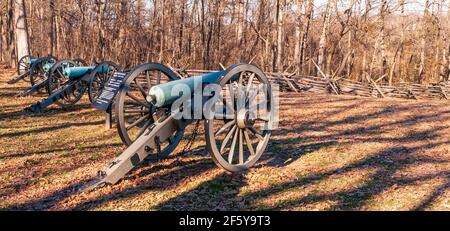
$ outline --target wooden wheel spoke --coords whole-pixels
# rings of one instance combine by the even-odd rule
[[[231,107],[234,111],[235,109],[235,98],[234,87],[231,83],[229,84],[228,85],[229,91],[231,103]]]
[[[253,72],[249,78],[248,84],[246,90],[246,92],[249,92],[252,86],[253,80],[255,76],[255,72],[254,74]]]
[[[140,137],[150,125],[151,124],[151,120],[147,120],[142,128],[141,128],[139,133],[137,137]]]
[[[235,148],[240,129],[236,129],[235,133],[234,134],[233,140],[229,151],[228,160],[229,163],[232,164]]]
[[[63,77],[65,75],[62,74],[60,69],[58,68],[57,67],[57,72],[59,75],[59,77]],[[57,80],[56,78],[55,80]]]
[[[262,140],[264,139],[263,137],[263,133],[259,131],[258,131],[253,127],[248,127],[248,128],[258,139]]]
[[[233,120],[227,123],[223,126],[215,133],[215,137],[219,136],[222,133],[235,124],[235,120]]]
[[[147,85],[148,89],[150,89],[152,85],[151,82],[150,76],[149,75],[149,71],[146,71],[146,77]]]
[[[156,84],[159,85],[161,82],[161,72],[159,72],[158,71]]]
[[[224,105],[223,109],[223,113],[227,113],[227,111],[232,114],[234,114],[235,111],[233,107],[230,103],[230,102],[226,100],[227,99],[222,96],[220,96],[222,101],[223,107]]]
[[[240,72],[242,73],[239,75],[238,92],[236,98],[237,96],[237,109],[242,108],[244,105],[242,101],[242,96],[244,93],[242,90],[242,85],[244,72]]]
[[[247,129],[246,129],[243,131],[245,140],[247,145],[247,147],[250,153],[250,155],[255,155],[255,154],[252,143],[249,137]]]
[[[243,164],[244,163],[244,159],[243,142],[243,136],[242,129],[239,129],[239,164]]]
[[[136,126],[143,121],[148,118],[149,118],[149,114],[144,115],[143,117],[141,117],[137,120],[128,126],[127,125],[126,130],[130,130],[132,128]]]
[[[235,124],[230,131],[228,133],[223,141],[221,145],[220,152],[220,153],[224,153],[225,148],[229,140],[233,134],[237,127]]]
[[[148,110],[136,109],[138,110],[128,109],[130,110],[125,109],[124,112],[127,113],[139,113],[141,114],[148,113]]]
[[[147,93],[144,89],[141,84],[138,80],[139,79],[135,78],[134,81],[136,84],[138,88],[144,97],[147,97]]]
[[[249,92],[251,91],[246,91],[249,93],[248,96],[247,98],[246,96],[246,103],[250,103],[255,101],[258,94],[258,91],[256,90],[252,90],[254,91]]]
[[[243,82],[243,76],[245,73],[246,72],[241,72],[239,78],[238,82],[239,86],[242,86]]]
[[[149,108],[150,106],[144,103],[135,96],[129,92],[128,92],[125,94],[139,104],[145,107]]]
[[[246,100],[245,99],[245,92],[243,91],[243,87],[241,82],[241,78],[238,85],[237,101],[236,99],[237,103],[237,107],[238,111],[239,109],[244,107],[245,105]]]

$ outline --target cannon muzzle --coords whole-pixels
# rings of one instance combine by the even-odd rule
[[[201,86],[213,83],[216,83],[219,78],[226,72],[224,71],[220,71],[198,76],[172,81],[158,85],[154,86],[150,89],[149,94],[147,100],[157,107],[161,107],[166,106],[171,104],[181,96],[173,93],[174,87],[183,85],[187,86],[190,90],[191,94],[193,94],[196,86],[199,85]]]
[[[28,59],[26,62],[26,64],[30,66],[39,61],[39,59],[37,58],[33,59]]]
[[[42,67],[44,71],[44,72],[48,72],[54,65],[54,63],[48,63],[42,66]]]

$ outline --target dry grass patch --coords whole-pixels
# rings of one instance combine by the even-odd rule
[[[5,84],[14,71],[0,70],[0,209],[7,210],[252,210],[256,209],[285,210],[450,210],[450,107],[447,101],[417,101],[393,99],[373,99],[344,96],[334,96],[290,93],[282,95],[279,129],[274,132],[267,151],[256,167],[241,175],[231,175],[216,167],[204,149],[205,141],[200,134],[192,152],[186,155],[180,155],[185,140],[170,158],[156,162],[147,161],[118,184],[87,193],[78,193],[78,189],[95,176],[96,172],[124,150],[116,131],[104,129],[104,114],[91,109],[86,96],[75,108],[66,111],[53,106],[40,115],[24,115],[21,110],[46,96],[42,94],[18,99],[14,95],[28,87],[26,83],[11,85]]]

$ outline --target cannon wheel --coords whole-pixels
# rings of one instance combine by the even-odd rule
[[[272,111],[272,94],[269,81],[265,75],[260,69],[252,65],[242,64],[230,67],[218,81],[218,85],[221,87],[222,99],[218,101],[224,110],[212,108],[211,112],[214,116],[205,120],[205,133],[208,151],[217,165],[231,172],[237,172],[246,170],[255,164],[261,156],[266,148],[271,135],[270,126],[273,120]],[[258,111],[253,109],[257,107],[260,108]],[[266,86],[261,89],[260,86]]]
[[[92,71],[90,78],[88,88],[88,93],[89,99],[91,103],[94,103],[95,101],[101,93],[105,85],[113,74],[117,71],[119,70],[119,69],[118,65],[110,61],[105,61],[101,63]],[[101,72],[97,71],[102,67],[107,67],[107,71],[105,72]]]
[[[47,87],[48,94],[51,95],[58,89],[62,86],[69,83],[71,81],[63,75],[64,69],[69,67],[73,67],[77,66],[76,63],[70,60],[62,60],[54,65],[49,72],[49,79]],[[75,89],[72,93],[61,99],[60,99],[54,103],[58,105],[63,108],[66,108],[71,106],[78,102],[82,97],[86,89],[85,83],[82,81],[78,81],[74,84]]]
[[[150,104],[146,98],[150,88],[161,83],[167,82],[180,79],[172,70],[161,64],[155,63],[147,63],[138,66],[131,71],[127,76],[125,82],[117,96],[116,103],[117,125],[119,134],[123,142],[129,146],[149,127],[161,118],[170,114],[170,110],[158,109]],[[161,144],[161,152],[159,156],[164,157],[170,154],[176,147],[184,134],[184,130],[180,130],[175,132],[168,142]]]
[[[46,64],[51,63],[55,63],[57,62],[57,58],[51,55],[44,58],[41,58],[40,61],[34,63],[31,67],[31,71],[30,80],[31,86],[32,86],[41,81],[46,79],[47,77],[47,73],[44,71],[43,66]]]
[[[17,68],[17,74],[20,75],[21,75],[29,71],[31,67],[27,62],[33,58],[33,57],[29,55],[24,55],[26,56],[21,57],[18,63]],[[30,76],[28,76],[23,79],[23,80],[27,82],[30,82]]]
[[[68,81],[68,79],[63,73],[65,68],[78,66],[77,63],[71,60],[62,60],[58,62],[49,70],[48,75],[48,83],[46,87],[47,91],[49,95],[53,94],[55,90],[61,87],[64,83]]]

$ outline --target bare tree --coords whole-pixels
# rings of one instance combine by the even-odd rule
[[[421,40],[420,45],[421,43],[420,50],[420,63],[418,75],[418,82],[421,83],[423,82],[425,74],[425,70],[426,52],[426,38],[428,34],[429,30],[428,24],[430,19],[430,12],[429,14],[430,8],[430,0],[426,0],[425,2],[423,18],[422,19],[422,33]]]
[[[319,47],[317,63],[318,67],[319,67],[323,70],[324,70],[324,66],[325,52],[327,45],[327,39],[329,31],[330,26],[331,10],[331,0],[327,0],[324,17],[323,21],[322,32],[320,36]]]
[[[283,29],[284,22],[285,4],[286,4],[284,0],[277,0],[277,15],[276,19],[277,25],[277,45],[276,64],[276,68],[279,72],[283,71],[283,55],[284,45],[283,40],[284,36]]]
[[[14,0],[14,21],[16,26],[15,27],[16,40],[17,54],[17,58],[20,59],[22,57],[30,54],[29,45],[28,29],[26,13],[25,4],[24,0]]]
[[[26,0],[27,7],[26,18],[29,25],[29,47],[34,55],[53,54],[61,58],[81,57],[90,62],[108,59],[129,67],[143,62],[154,61],[181,67],[219,69],[219,62],[226,66],[234,63],[251,61],[267,71],[297,70],[297,74],[314,74],[314,61],[318,64],[324,73],[330,74],[341,67],[345,60],[345,77],[364,81],[366,73],[376,80],[394,85],[400,81],[431,82],[448,79],[450,16],[444,14],[449,0],[428,0],[422,16],[411,13],[403,6],[415,0],[329,0],[325,1],[303,0],[150,0],[127,1],[123,0]],[[15,26],[13,8],[14,0],[1,1],[0,29],[2,33],[0,59],[13,66],[17,59]],[[320,14],[314,13],[320,8]]]

